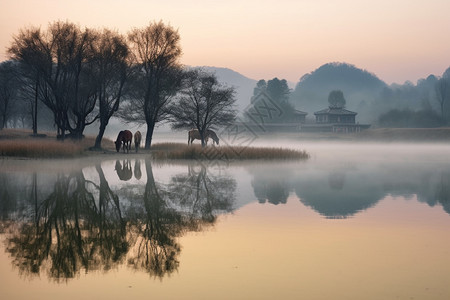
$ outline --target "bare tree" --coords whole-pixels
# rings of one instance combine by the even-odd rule
[[[39,95],[44,83],[43,75],[47,58],[45,52],[44,46],[41,39],[42,34],[39,28],[22,29],[19,34],[15,37],[12,46],[9,50],[11,57],[19,62],[18,70],[22,88],[21,92],[24,100],[29,103],[28,107],[31,117],[33,134],[37,134],[38,107]]]
[[[328,98],[329,106],[333,108],[344,108],[346,103],[343,93],[341,90],[334,90],[330,92]]]
[[[0,129],[7,127],[8,121],[12,117],[14,112],[15,102],[17,99],[19,84],[18,78],[16,72],[16,67],[12,61],[7,61],[0,64]]]
[[[94,148],[100,149],[103,136],[110,119],[118,109],[123,92],[124,85],[127,77],[129,52],[128,46],[123,36],[115,32],[106,29],[99,34],[99,38],[94,42],[93,49],[93,65],[97,87],[98,103],[98,110],[100,125],[98,134],[96,138]]]
[[[96,95],[92,78],[90,77],[93,73],[90,69],[85,69],[88,65],[92,42],[95,37],[88,29],[82,30],[73,23],[59,21],[49,25],[48,31],[42,32],[37,27],[21,31],[14,39],[12,45],[8,50],[12,58],[33,67],[36,71],[37,78],[42,79],[41,83],[36,85],[39,90],[39,97],[43,102],[53,113],[59,136],[64,138],[67,130],[76,137],[81,137],[84,127],[95,121],[95,117],[90,120],[86,120],[95,107]]]
[[[133,29],[128,35],[131,51],[134,58],[135,72],[131,80],[134,90],[128,98],[122,109],[121,117],[129,122],[145,122],[147,125],[145,148],[149,150],[151,143],[153,134],[155,127],[158,123],[167,119],[167,110],[165,109],[172,99],[181,83],[181,78],[182,70],[179,60],[181,55],[180,36],[178,31],[160,21],[153,23],[142,29]]]
[[[189,72],[184,83],[184,88],[181,92],[181,96],[174,103],[170,105],[169,110],[171,114],[172,126],[175,129],[188,128],[196,128],[199,132],[203,146],[205,146],[205,134],[207,130],[215,126],[222,126],[231,124],[236,119],[236,110],[234,104],[236,100],[234,88],[221,85],[214,74],[210,74],[198,69]]]

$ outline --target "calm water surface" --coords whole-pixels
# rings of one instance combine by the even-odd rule
[[[278,145],[304,149],[312,155],[307,162],[239,162],[218,161],[159,163],[140,155],[124,155],[69,161],[0,160],[0,299],[334,299],[450,299],[450,145],[412,144],[355,144],[321,143],[297,144],[280,140]]]

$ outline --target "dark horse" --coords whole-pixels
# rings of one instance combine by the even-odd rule
[[[131,147],[132,137],[133,137],[132,133],[128,130],[123,130],[125,131],[120,131],[116,140],[115,143],[116,148],[117,152],[119,152],[122,144],[124,153],[126,148],[127,152],[128,153]]]

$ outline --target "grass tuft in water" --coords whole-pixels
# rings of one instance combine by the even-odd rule
[[[160,143],[152,145],[152,156],[156,159],[217,159],[240,160],[255,160],[259,159],[264,160],[302,160],[307,159],[311,156],[305,151],[282,148],[250,147],[228,146],[222,146],[218,147],[210,146],[203,148],[199,145],[189,145],[178,143]]]

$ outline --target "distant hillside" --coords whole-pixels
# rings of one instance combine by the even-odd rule
[[[388,87],[386,83],[373,74],[367,71],[346,63],[328,63],[320,67],[314,71],[303,76],[297,84],[291,98],[291,102],[299,109],[308,112],[310,117],[315,111],[328,107],[328,95],[333,90],[339,90],[343,91],[346,102],[346,107],[350,110],[356,111],[360,120],[364,120],[368,118],[370,113],[366,108],[379,97],[380,93],[384,88]]]
[[[236,88],[236,95],[237,99],[236,104],[239,112],[243,112],[246,107],[250,104],[250,100],[253,95],[253,90],[256,86],[257,80],[251,79],[237,72],[227,68],[220,68],[216,67],[204,66],[202,68],[213,73],[215,73],[219,81],[229,86],[232,86]]]

